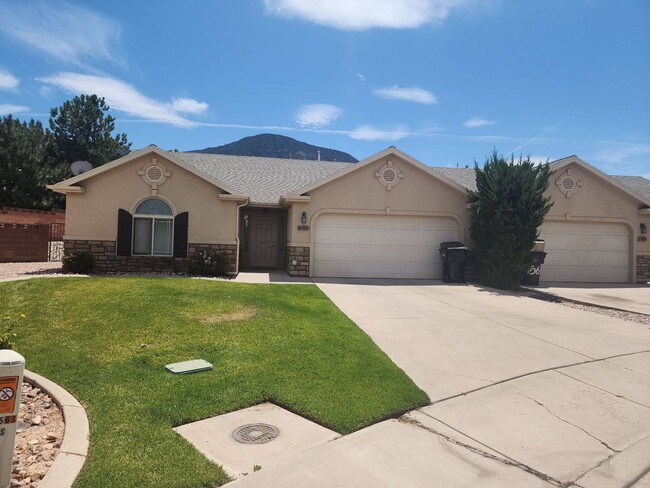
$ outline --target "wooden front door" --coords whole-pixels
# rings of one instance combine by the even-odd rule
[[[251,215],[250,230],[251,253],[250,254],[250,266],[256,268],[277,268],[278,248],[278,222],[277,215],[273,214],[265,214],[255,215]]]

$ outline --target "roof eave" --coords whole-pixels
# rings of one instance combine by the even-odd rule
[[[46,185],[46,188],[55,192],[63,194],[74,193],[80,194],[81,193],[85,193],[85,188],[80,186],[72,186],[60,184],[56,184],[54,185]]]

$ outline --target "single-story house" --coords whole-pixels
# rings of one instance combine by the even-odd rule
[[[189,255],[208,249],[224,249],[229,255],[230,271],[286,269],[291,276],[327,277],[441,278],[442,272],[438,248],[442,241],[464,241],[471,246],[466,190],[475,186],[473,168],[431,168],[392,146],[357,163],[296,160],[163,151],[154,145],[49,187],[67,195],[65,249],[91,251],[100,271],[182,271]],[[650,221],[650,181],[641,177],[607,175],[574,155],[553,162],[549,193],[555,202],[540,231],[548,254],[542,273],[543,281],[630,282],[650,280],[650,243],[646,238]]]

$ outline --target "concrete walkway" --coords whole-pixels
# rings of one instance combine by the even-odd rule
[[[650,285],[636,284],[608,284],[578,283],[544,283],[532,289],[560,297],[586,303],[650,315]]]
[[[290,462],[267,467],[236,482],[238,486],[310,487],[343,486],[403,487],[456,486],[625,486],[644,477],[650,467],[650,331],[644,326],[551,303],[470,286],[446,285],[436,282],[393,280],[318,280],[318,286],[388,354],[430,397],[432,404],[395,420],[388,420],[302,453]]]

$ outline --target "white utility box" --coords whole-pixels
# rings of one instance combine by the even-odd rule
[[[11,480],[12,465],[18,414],[20,406],[20,397],[22,389],[23,374],[25,363],[24,357],[13,350],[0,350],[0,488],[9,488]]]

